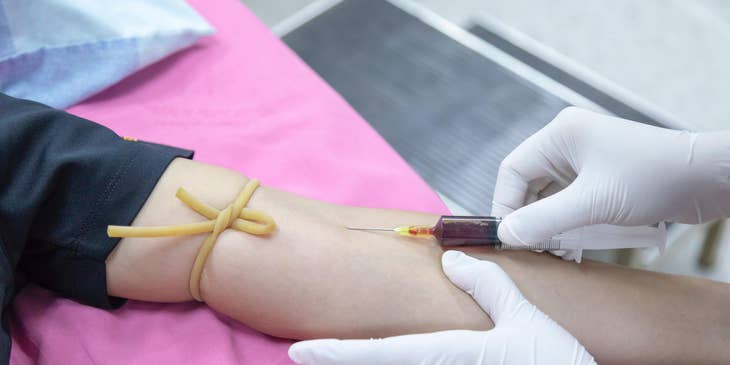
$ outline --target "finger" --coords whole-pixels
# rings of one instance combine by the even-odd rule
[[[556,250],[550,251],[550,253],[559,257],[566,261],[574,261],[578,263],[582,262],[582,249],[575,250]],[[553,195],[562,190],[565,187],[556,182],[552,182],[544,187],[538,194],[538,199],[542,199]]]
[[[554,181],[552,181],[542,189],[538,192],[538,196],[537,197],[538,199],[542,199],[555,194],[564,189],[565,186],[558,183]]]
[[[369,358],[364,355],[371,355],[376,356],[372,349],[374,347],[371,341],[380,341],[378,340],[351,340],[322,339],[318,340],[314,340],[298,342],[290,346],[288,353],[291,360],[298,364],[315,365],[356,365],[368,363]]]
[[[505,272],[496,263],[475,259],[459,251],[446,251],[442,257],[442,263],[443,269],[448,278],[457,286],[471,295],[475,300],[489,315],[496,324],[513,315],[525,305],[531,306],[524,298],[518,288]]]
[[[492,205],[491,216],[494,217],[504,217],[516,210],[512,208],[502,204],[495,200],[492,201]]]
[[[328,339],[304,341],[293,344],[289,349],[289,357],[298,364],[315,365],[369,365],[373,364],[392,365],[422,364],[427,358],[448,356],[455,347],[477,348],[474,344],[478,345],[480,332],[460,330],[390,337],[382,339],[358,340],[346,340]]]
[[[497,217],[503,217],[523,206],[528,189],[528,182],[510,167],[506,166],[504,160],[499,168],[493,196],[491,215]]]
[[[501,222],[498,229],[499,239],[506,244],[515,245],[526,245],[540,242],[549,239],[558,234],[579,227],[591,224],[592,214],[590,204],[591,189],[580,177],[570,185],[564,189],[550,196],[523,207],[507,215]]]
[[[563,153],[571,149],[561,145],[565,138],[561,138],[561,134],[567,133],[564,129],[550,124],[525,140],[502,161],[499,168],[493,196],[492,216],[504,216],[524,205],[530,191],[531,183],[541,178],[549,180],[537,190],[541,189],[551,181],[556,181],[565,186],[570,183],[575,176],[572,166]]]
[[[529,183],[528,189],[525,198],[524,205],[530,204],[536,201],[541,197],[541,193],[546,187],[552,185],[556,183],[549,178],[543,177],[535,180]]]

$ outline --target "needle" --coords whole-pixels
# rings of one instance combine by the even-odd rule
[[[393,228],[364,228],[348,227],[344,227],[347,229],[352,230],[371,231],[395,231],[395,229]]]

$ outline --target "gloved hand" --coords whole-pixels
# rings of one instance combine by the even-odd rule
[[[328,339],[297,342],[289,348],[289,356],[295,363],[310,365],[406,365],[412,364],[427,365],[445,364],[496,365],[518,364],[523,365],[537,364],[548,365],[595,364],[593,358],[575,338],[524,298],[519,290],[503,270],[495,263],[477,260],[457,251],[447,251],[442,258],[443,271],[455,284],[473,296],[476,301],[490,316],[495,324],[495,328],[489,331],[476,331],[458,330],[366,340],[344,340]]]
[[[730,217],[730,131],[709,133],[692,133],[654,127],[571,107],[564,110],[548,125],[526,140],[505,158],[500,167],[494,194],[492,215],[504,217],[498,232],[501,241],[515,245],[538,242],[562,232],[583,226],[602,223],[626,226],[650,225],[660,221],[670,221],[692,224]]]

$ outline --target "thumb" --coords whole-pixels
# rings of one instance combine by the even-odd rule
[[[457,286],[471,295],[480,306],[492,319],[496,325],[514,315],[524,308],[533,307],[526,300],[512,280],[500,266],[493,262],[475,259],[459,251],[446,251],[442,257],[442,266],[447,277]]]
[[[589,190],[578,178],[566,188],[552,195],[529,204],[507,215],[499,225],[498,234],[500,241],[509,245],[522,246],[537,243],[549,239],[558,234],[572,229],[591,224],[591,214],[590,199],[583,198]]]
[[[298,364],[311,365],[355,365],[366,364],[370,359],[367,355],[374,355],[374,348],[379,340],[349,340],[327,339],[318,339],[298,342],[290,346],[288,353],[291,360]]]
[[[453,355],[458,355],[460,351],[453,351],[459,346],[463,346],[467,349],[478,349],[483,340],[480,331],[453,330],[439,332],[415,334],[391,337],[380,339],[361,339],[349,340],[325,339],[304,341],[298,342],[290,346],[288,354],[291,360],[298,364],[311,365],[400,365],[442,363],[454,363],[454,361],[427,361],[427,359],[441,358],[445,359]]]

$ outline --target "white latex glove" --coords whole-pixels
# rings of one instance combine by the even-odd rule
[[[539,242],[562,232],[583,226],[602,223],[624,226],[650,225],[660,221],[670,221],[692,224],[730,217],[730,131],[709,133],[691,133],[654,127],[571,107],[564,110],[548,125],[526,140],[505,158],[500,167],[494,194],[492,215],[504,217],[498,232],[501,241],[515,245]]]
[[[310,365],[434,365],[438,364],[501,365],[515,364],[524,365],[552,365],[595,364],[593,358],[579,342],[565,330],[524,298],[518,288],[501,268],[495,263],[477,260],[457,251],[447,251],[442,258],[444,272],[455,284],[470,294],[490,316],[496,327],[489,331],[457,330],[365,340],[347,340],[325,339],[299,342],[292,345],[289,350],[289,356],[295,363]]]

